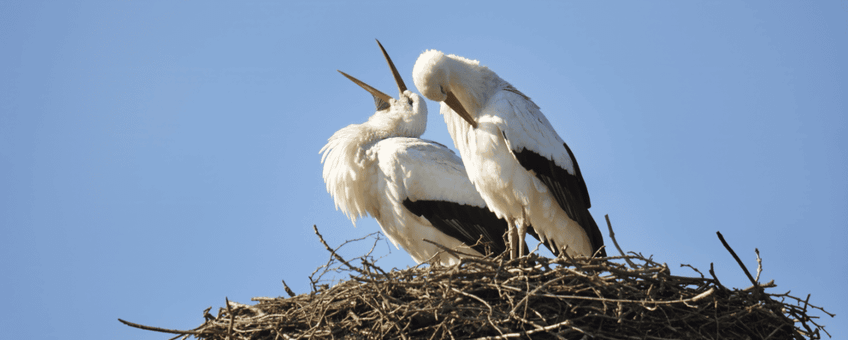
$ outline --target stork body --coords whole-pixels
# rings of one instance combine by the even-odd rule
[[[387,55],[385,55],[395,74],[400,91],[399,99],[391,98],[348,76],[375,96],[378,111],[364,123],[350,125],[336,132],[322,149],[323,175],[326,186],[337,207],[355,223],[357,218],[370,215],[377,220],[383,231],[396,247],[402,247],[419,263],[432,259],[444,265],[456,263],[458,258],[444,251],[425,239],[466,254],[483,255],[489,250],[495,253],[505,252],[506,248],[503,236],[507,230],[507,224],[486,208],[485,203],[468,178],[460,158],[443,145],[418,138],[426,129],[427,109],[422,98],[406,89]],[[483,244],[475,244],[482,237]]]
[[[441,113],[465,165],[469,177],[492,211],[509,222],[512,256],[524,255],[523,244],[525,231],[534,230],[556,255],[566,246],[569,254],[591,256],[603,245],[603,238],[588,209],[591,205],[585,183],[574,155],[533,101],[479,62],[432,50],[423,53],[418,59],[413,70],[414,81],[420,92],[429,99],[441,102]]]

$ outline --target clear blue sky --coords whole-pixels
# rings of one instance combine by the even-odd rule
[[[430,48],[479,60],[535,100],[576,155],[590,190],[596,221],[610,213],[621,246],[666,261],[675,273],[691,275],[677,265],[685,262],[706,271],[712,261],[723,284],[744,288],[750,284],[714,234],[720,230],[752,270],[756,265],[753,249],[758,246],[763,258],[762,281],[776,280],[778,293],[790,290],[839,315],[821,320],[838,339],[847,336],[848,222],[848,3],[844,1],[790,2],[568,2],[479,4],[443,2],[320,3],[264,2],[222,4],[205,1],[124,1],[72,2],[1,1],[0,14],[0,288],[6,293],[0,323],[5,338],[51,339],[56,338],[164,339],[168,336],[125,327],[116,318],[168,328],[189,329],[201,324],[203,308],[224,306],[224,298],[245,303],[253,296],[283,296],[282,278],[298,293],[308,292],[308,275],[328,257],[311,230],[316,223],[333,245],[378,230],[373,219],[362,220],[355,229],[336,209],[324,186],[318,151],[336,129],[364,121],[374,112],[371,97],[336,72],[338,68],[394,96],[396,89],[374,40],[379,37],[411,87],[411,71],[418,54]],[[435,102],[427,102],[431,113],[425,138],[453,146]],[[395,250],[380,262],[385,268],[413,265],[407,253]]]

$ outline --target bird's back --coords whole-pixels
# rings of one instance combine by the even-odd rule
[[[471,183],[466,174],[461,159],[448,148],[435,142],[414,138],[395,137],[383,140],[377,143],[369,150],[369,154],[374,154],[379,164],[379,178],[377,182],[382,210],[380,214],[386,214],[390,209],[392,216],[384,215],[381,224],[388,233],[397,234],[397,238],[406,239],[413,245],[423,239],[446,241],[445,247],[460,242],[469,245],[476,243],[481,235],[495,253],[501,252],[506,249],[502,236],[506,229],[506,223],[488,210],[483,199]],[[407,225],[392,225],[399,222],[412,223],[417,218],[424,218],[433,228],[411,228]],[[476,247],[480,254],[485,247]],[[402,239],[395,242],[403,244]]]

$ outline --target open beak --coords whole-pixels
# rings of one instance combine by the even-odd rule
[[[390,104],[389,104],[391,97],[375,89],[369,85],[339,70],[336,70],[340,73],[370,93],[374,97],[376,109],[379,111],[389,108]]]
[[[396,82],[400,93],[402,94],[407,88],[404,83],[399,73],[396,68],[391,59],[383,47],[379,40],[375,39],[377,42],[387,62],[391,69],[394,78]]]
[[[451,92],[447,92],[447,97],[444,102],[454,111],[458,114],[473,127],[476,128],[477,124],[470,115],[464,108],[456,97]],[[387,62],[391,69],[400,93],[404,93],[407,89],[400,75],[391,59],[378,39],[377,42]]]
[[[477,124],[468,112],[467,112],[458,99],[452,92],[448,91],[447,90],[446,95],[444,102],[446,104],[455,112],[462,118],[470,124],[473,128],[477,128]]]

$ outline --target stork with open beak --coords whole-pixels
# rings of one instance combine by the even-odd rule
[[[399,91],[399,97],[395,99],[340,71],[346,77],[367,91],[375,98],[376,111],[365,123],[349,125],[336,132],[322,149],[323,177],[328,191],[334,199],[336,207],[355,223],[358,218],[369,215],[376,219],[385,235],[398,247],[403,247],[418,264],[430,260],[445,265],[455,264],[459,259],[454,254],[484,255],[490,251],[497,254],[507,251],[503,236],[507,230],[507,223],[491,212],[468,178],[460,158],[442,144],[418,138],[425,132],[427,117],[426,103],[417,95],[408,90],[390,58],[378,41],[383,54],[391,69]],[[454,253],[446,253],[432,242],[458,251]]]
[[[420,93],[427,98],[441,103],[440,111],[465,165],[469,178],[494,213],[509,222],[509,240],[512,257],[523,256],[525,232],[534,230],[556,255],[564,248],[572,255],[591,256],[596,253],[605,256],[602,234],[588,209],[591,205],[587,188],[574,154],[563,141],[534,102],[491,70],[477,61],[429,49],[420,55],[413,68],[414,82]]]

